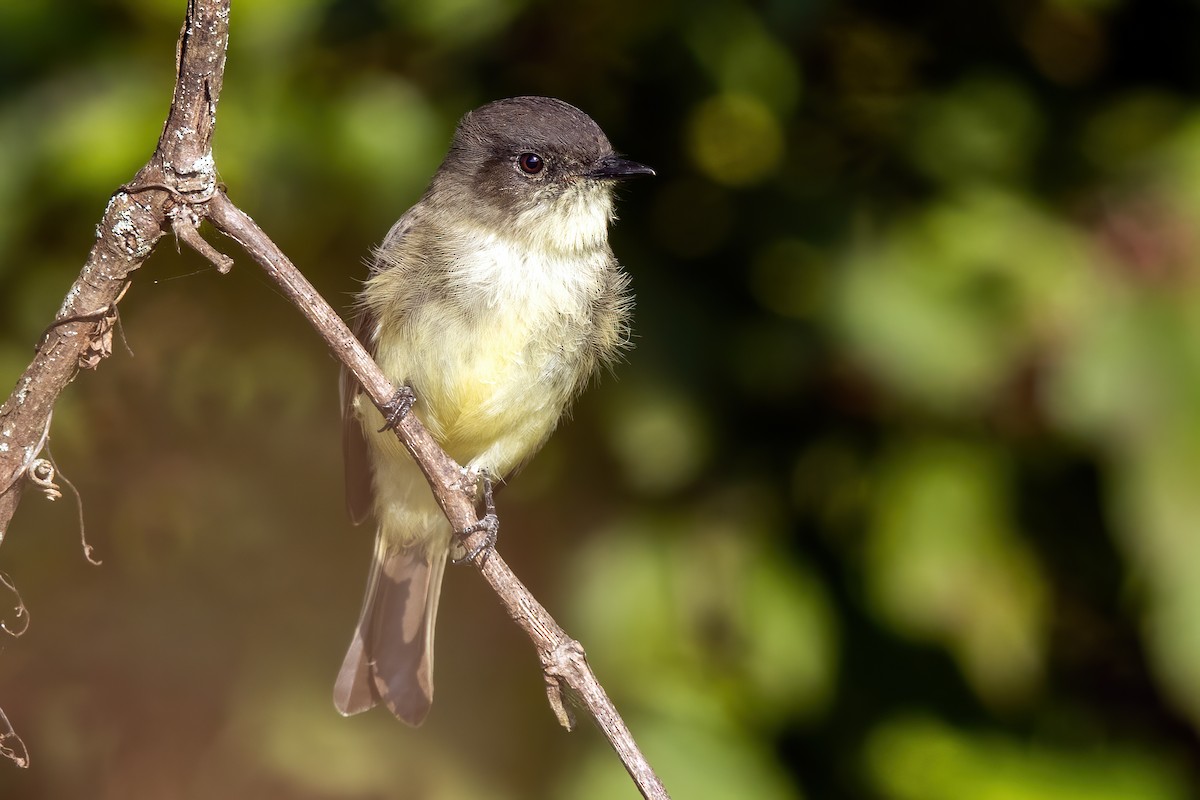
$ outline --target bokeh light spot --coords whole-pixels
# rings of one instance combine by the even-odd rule
[[[784,153],[783,133],[779,122],[763,103],[754,98],[739,94],[724,94],[707,99],[694,109],[688,124],[688,149],[694,163],[701,172],[715,182],[733,186],[744,186],[763,181],[777,167]]]

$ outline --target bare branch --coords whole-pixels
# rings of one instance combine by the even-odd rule
[[[51,410],[59,393],[80,367],[93,368],[111,351],[111,334],[116,318],[116,305],[132,275],[168,229],[225,273],[233,261],[205,241],[196,230],[199,221],[206,218],[245,249],[322,336],[336,357],[350,369],[374,404],[383,411],[397,391],[334,310],[250,217],[235,206],[218,186],[211,145],[228,39],[229,0],[189,0],[187,16],[178,44],[178,74],[170,113],[154,155],[129,184],[113,195],[97,233],[97,241],[84,268],[14,392],[0,410],[0,540],[28,476],[29,466],[43,447]],[[565,728],[574,727],[563,694],[575,696],[607,736],[644,797],[657,800],[669,797],[588,665],[582,647],[564,632],[493,549],[481,549],[473,560],[511,617],[533,640],[543,668],[551,707]],[[395,433],[422,469],[454,530],[468,530],[477,520],[475,478],[445,454],[413,413],[397,421]],[[479,529],[463,542],[472,553],[488,534]],[[6,734],[0,726],[0,746]]]
[[[151,253],[175,207],[210,196],[217,186],[211,150],[211,140],[224,66],[228,32],[229,0],[189,0],[186,20],[177,44],[177,80],[170,112],[153,156],[131,181],[111,197],[96,231],[96,240],[77,280],[68,292],[54,322],[38,344],[35,357],[0,410],[0,544],[28,479],[27,471],[44,446],[51,412],[60,393],[81,368],[93,368],[111,352],[111,333],[117,305],[133,273]]]
[[[134,272],[146,261],[176,210],[211,194],[217,185],[211,151],[211,141],[227,46],[229,0],[189,0],[186,19],[177,44],[177,79],[171,109],[154,154],[131,182],[112,195],[96,230],[96,238],[84,266],[55,317],[35,348],[35,356],[0,409],[0,545],[27,484],[48,480],[43,468],[49,462],[39,457],[47,443],[52,411],[60,393],[81,369],[93,369],[110,353],[118,306]],[[30,761],[25,746],[0,709],[0,754],[25,767]],[[95,564],[85,540],[84,555]]]
[[[336,357],[350,369],[374,404],[382,409],[397,391],[349,328],[309,282],[251,218],[239,209],[223,193],[218,193],[207,205],[209,220],[221,231],[236,241],[258,262],[287,298],[300,310],[326,342]],[[463,530],[476,520],[473,482],[464,482],[464,470],[445,454],[415,416],[410,414],[398,421],[395,429],[400,439],[426,475],[442,508],[456,530]]]
[[[561,697],[564,687],[577,695],[614,747],[642,794],[649,799],[669,797],[586,661],[582,645],[570,638],[494,550],[483,549],[474,561],[512,619],[526,632],[536,647],[546,678],[549,701],[561,724],[569,730],[574,726]],[[262,230],[222,194],[217,194],[208,204],[211,221],[252,255],[295,306],[304,314],[340,360],[351,370],[375,405],[386,415],[385,404],[395,395],[395,386],[386,378],[344,322]],[[421,424],[415,414],[405,415],[395,428],[398,437],[424,471],[434,494],[455,530],[468,530],[477,519],[474,481],[466,478],[466,470],[447,456]],[[468,536],[463,546],[469,552],[482,543],[487,534],[481,530]]]

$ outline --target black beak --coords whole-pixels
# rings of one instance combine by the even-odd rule
[[[586,177],[595,179],[608,180],[621,180],[641,175],[652,176],[656,174],[651,167],[625,159],[613,154],[604,157],[597,161],[591,170],[586,173]]]

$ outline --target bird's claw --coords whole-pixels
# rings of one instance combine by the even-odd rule
[[[395,393],[385,405],[383,409],[385,424],[379,429],[380,433],[395,429],[408,413],[416,402],[416,396],[411,387],[406,384],[399,387]]]
[[[484,516],[471,525],[456,533],[456,537],[464,547],[466,538],[478,532],[485,532],[483,540],[463,556],[452,559],[450,563],[457,564],[468,563],[473,561],[482,554],[481,565],[487,553],[493,550],[498,539],[499,527],[499,520],[495,508],[492,482],[486,473],[480,473],[479,477],[483,485]]]

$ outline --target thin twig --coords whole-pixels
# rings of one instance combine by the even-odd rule
[[[29,758],[27,749],[21,738],[12,727],[2,709],[0,709],[0,757],[7,758],[20,768],[29,767]],[[14,638],[22,636],[28,628],[30,617],[26,607],[15,585],[5,573],[0,572],[0,586],[12,593],[16,600],[14,608],[15,620],[20,621],[20,627],[10,627],[7,620],[0,621],[0,630]]]
[[[20,621],[20,627],[11,627],[7,621],[0,621],[0,630],[15,638],[22,637],[29,628],[30,615],[16,586],[7,574],[0,570],[0,585],[15,597],[15,606],[13,607],[14,619]]]
[[[234,263],[233,259],[227,255],[220,252],[199,234],[197,227],[200,220],[191,214],[187,215],[192,218],[184,220],[184,214],[178,214],[172,221],[172,230],[178,239],[182,241],[213,264],[220,274],[226,274],[230,272]]]
[[[0,757],[8,758],[17,766],[21,768],[29,768],[30,761],[27,749],[20,736],[16,733],[2,709],[0,709]]]
[[[582,645],[569,637],[493,549],[476,558],[474,562],[513,620],[526,632],[536,646],[546,679],[549,700],[561,724],[568,729],[574,727],[560,695],[565,687],[577,696],[609,740],[645,798],[669,797],[587,662]],[[221,192],[208,203],[210,221],[221,231],[235,240],[254,258],[321,335],[337,357],[352,371],[374,404],[385,414],[384,406],[397,391],[341,319],[269,237]],[[455,530],[468,530],[477,519],[474,482],[464,480],[465,471],[440,448],[413,413],[403,417],[393,430],[426,474],[436,498]],[[468,537],[463,546],[470,552],[487,537],[482,529]]]
[[[382,411],[396,390],[342,320],[263,231],[229,200],[218,183],[210,146],[228,42],[229,0],[189,0],[187,18],[180,36],[177,80],[170,114],[152,160],[111,199],[92,256],[60,312],[60,322],[78,313],[79,308],[115,310],[121,289],[167,229],[225,272],[233,261],[200,238],[195,225],[206,218],[245,249],[322,336],[336,357],[350,369],[367,395]],[[518,579],[497,552],[489,551],[473,560],[510,615],[535,643],[544,672],[550,703],[563,726],[573,727],[563,695],[568,692],[577,697],[609,739],[644,798],[657,800],[670,798],[585,660],[583,648],[564,631]],[[92,340],[111,334],[111,314],[98,319],[78,319],[51,327],[36,359],[0,412],[0,538],[25,480],[4,447],[28,416],[17,413],[25,403],[13,401],[18,394],[37,398],[38,418],[45,426],[58,393],[75,374],[76,365],[94,367],[100,358],[82,360],[85,353],[108,355],[108,349]],[[455,530],[468,530],[477,519],[474,480],[439,447],[414,414],[404,416],[392,429],[425,473],[436,498]],[[463,542],[472,552],[487,534],[480,529]],[[84,291],[80,285],[95,282],[99,271],[104,291]],[[24,448],[34,448],[36,438],[20,438]]]

